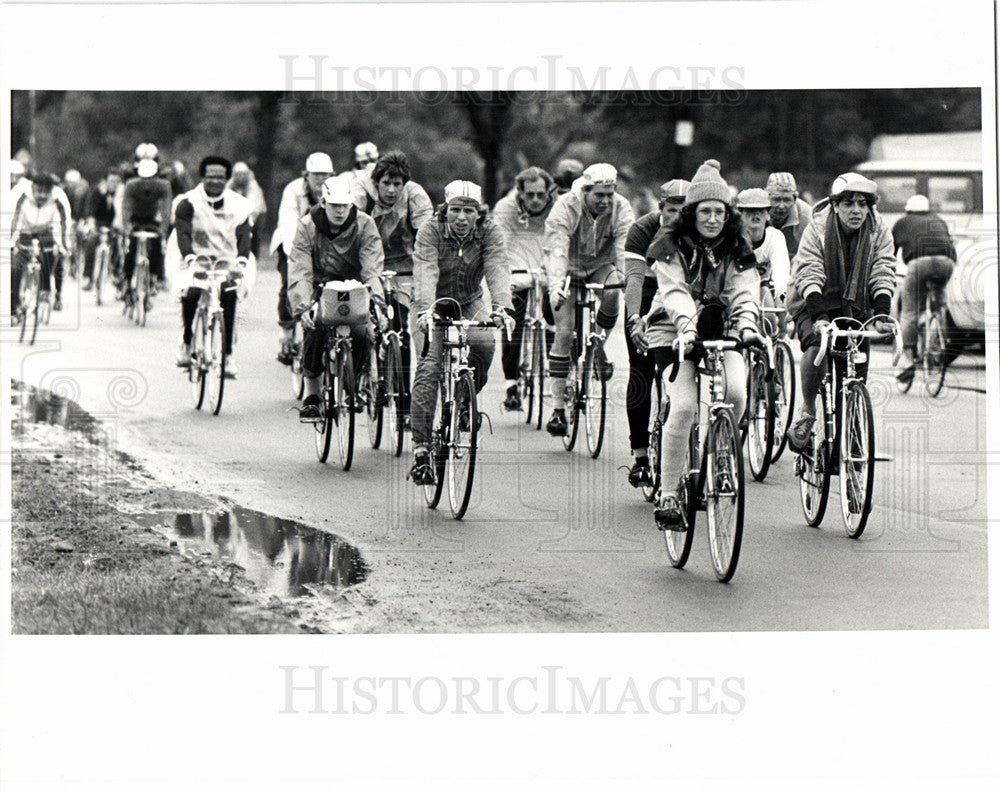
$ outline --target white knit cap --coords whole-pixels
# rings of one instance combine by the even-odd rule
[[[332,161],[329,155],[323,152],[314,152],[308,156],[305,165],[305,169],[307,173],[335,173]]]
[[[873,196],[877,196],[877,184],[873,181],[855,172],[848,172],[839,176],[835,179],[831,188],[831,195],[836,196],[846,192],[856,192]]]
[[[449,183],[445,188],[445,201],[448,205],[454,202],[461,203],[473,203],[477,206],[482,205],[482,190],[478,185],[470,181],[456,180]]]
[[[379,155],[378,149],[374,143],[369,141],[357,145],[354,150],[354,154],[356,161],[363,158],[370,159],[377,159]]]
[[[347,204],[352,204],[354,199],[351,187],[352,177],[349,175],[332,176],[325,180],[322,186],[322,196],[325,203],[342,205]]]

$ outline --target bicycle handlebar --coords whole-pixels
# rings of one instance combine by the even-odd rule
[[[840,328],[835,323],[831,323],[823,329],[814,364],[818,367],[823,364],[832,342],[840,338],[863,339],[880,339],[892,335],[894,343],[893,367],[897,364],[902,353],[902,344],[898,322],[890,317],[881,316],[872,318],[860,325],[859,329]],[[887,331],[864,328],[877,319],[890,323],[892,327]]]

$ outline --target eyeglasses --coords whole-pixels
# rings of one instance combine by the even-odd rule
[[[523,192],[522,195],[525,199],[544,199],[550,194],[546,191],[541,191],[539,192]]]

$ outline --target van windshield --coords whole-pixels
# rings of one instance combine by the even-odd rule
[[[906,201],[913,195],[917,193],[917,180],[915,176],[893,175],[887,175],[875,174],[874,177],[877,181],[879,197],[878,210],[884,213],[900,213],[904,212]]]

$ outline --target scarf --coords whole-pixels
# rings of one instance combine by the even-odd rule
[[[824,243],[827,277],[826,293],[843,300],[859,311],[867,311],[869,298],[867,286],[872,260],[872,241],[874,222],[870,211],[861,227],[851,240],[847,239],[840,227],[835,211],[831,208],[826,227]]]

